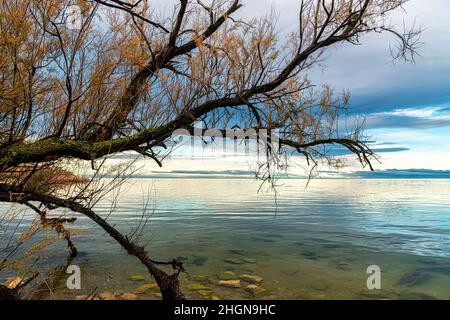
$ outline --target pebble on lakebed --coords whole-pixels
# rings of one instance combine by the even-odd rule
[[[236,273],[232,271],[225,271],[217,275],[217,278],[220,280],[234,280],[238,279],[238,277]]]
[[[154,290],[159,290],[159,288],[157,284],[153,283],[149,283],[144,285],[143,285],[137,288],[135,291],[138,294],[143,294],[147,292],[147,291]]]
[[[197,275],[193,277],[193,280],[201,282],[205,282],[210,281],[210,277],[207,275]]]
[[[251,275],[243,274],[245,275],[241,275],[240,278],[243,281],[248,282],[254,284],[261,284],[263,282],[263,278],[259,276],[255,275]]]
[[[240,265],[246,263],[240,258],[226,258],[225,257],[224,262],[229,264]]]
[[[197,283],[193,284],[192,284],[188,287],[192,290],[209,290],[209,289],[206,285]]]
[[[102,300],[116,300],[116,296],[112,293],[110,292],[104,292],[100,294],[99,297]]]
[[[417,271],[413,271],[415,272],[409,272],[404,274],[400,280],[399,279],[398,285],[406,286],[410,287],[419,285],[431,279],[431,275]]]
[[[130,293],[125,293],[120,296],[120,298],[123,300],[136,300],[138,298],[137,295]]]
[[[137,300],[138,296],[132,293],[122,293],[120,294],[116,293],[112,293],[108,291],[106,291],[102,293],[96,297],[92,299],[94,300],[103,300],[107,301],[118,300]],[[75,300],[87,300],[89,297],[86,295],[80,295],[75,297]]]
[[[198,291],[197,291],[199,295],[203,297],[207,297],[211,295],[212,293],[212,291],[210,290],[200,290]]]
[[[233,288],[240,288],[241,286],[241,281],[239,280],[219,280],[218,282],[218,286],[228,287]]]
[[[141,275],[134,275],[130,277],[130,280],[133,281],[141,281],[145,280],[145,277]]]
[[[251,284],[246,287],[246,291],[250,293],[255,296],[256,296],[265,292],[267,290],[265,289],[253,284]]]

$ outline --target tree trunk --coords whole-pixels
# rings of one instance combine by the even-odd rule
[[[170,275],[165,274],[164,276],[163,276],[159,279],[157,279],[157,282],[160,288],[162,295],[162,299],[165,300],[185,300],[185,296],[181,292],[179,284],[179,280],[176,274]]]
[[[16,290],[7,288],[3,285],[0,284],[0,300],[20,300],[19,296]]]

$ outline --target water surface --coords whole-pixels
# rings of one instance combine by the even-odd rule
[[[147,179],[132,179],[122,190],[116,210],[109,216],[108,221],[129,235],[145,220],[146,227],[137,234],[155,260],[168,260],[179,256],[184,262],[188,274],[181,275],[182,287],[189,299],[209,298],[214,295],[223,299],[273,298],[278,299],[450,299],[450,180],[404,180],[324,179],[313,180],[306,189],[306,180],[282,180],[276,200],[272,193],[258,193],[259,183],[251,179],[205,179],[171,178],[153,180]],[[78,216],[77,227],[81,227],[81,233],[73,238],[81,253],[72,263],[82,266],[84,291],[74,292],[61,288],[54,291],[51,297],[68,299],[98,287],[98,291],[135,292],[136,288],[152,280],[136,259],[129,256],[98,227],[86,218]],[[264,279],[262,286],[267,291],[255,297],[245,290],[246,283],[239,289],[217,287],[217,275],[225,271],[232,271],[238,276],[243,274],[258,275]],[[369,291],[366,286],[366,268],[371,265],[378,265],[382,272],[382,290]],[[111,202],[106,200],[98,205],[96,210],[105,216],[110,213]],[[205,297],[191,288],[192,284],[202,284],[212,292]],[[138,296],[143,299],[158,299],[157,290],[151,290]],[[143,275],[148,279],[141,281],[129,280],[134,275]]]

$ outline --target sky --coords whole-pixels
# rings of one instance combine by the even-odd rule
[[[450,61],[450,21],[447,17],[450,13],[450,1],[442,0],[413,0],[405,7],[406,14],[401,13],[397,18],[400,23],[412,24],[415,20],[416,25],[425,28],[421,40],[423,44],[419,50],[420,55],[416,59],[415,63],[392,62],[389,46],[393,39],[385,35],[370,36],[362,39],[362,46],[339,46],[330,52],[325,62],[326,68],[316,76],[317,80],[328,83],[338,89],[348,89],[351,93],[351,113],[366,116],[366,133],[383,148],[404,151],[380,153],[382,162],[377,169],[422,169],[449,170],[450,166]],[[279,1],[284,4],[289,1]]]
[[[424,29],[421,39],[422,45],[419,50],[420,56],[416,57],[415,63],[393,62],[390,53],[390,45],[394,44],[393,38],[385,34],[370,35],[361,39],[362,45],[341,44],[328,50],[320,67],[313,70],[310,75],[315,84],[329,84],[339,92],[345,89],[351,93],[350,108],[351,116],[366,116],[365,133],[373,140],[377,142],[376,148],[379,152],[381,163],[375,164],[376,170],[401,169],[417,169],[450,170],[450,18],[450,0],[410,0],[404,11],[400,11],[393,19],[394,23],[401,26],[404,22],[408,25],[415,24]],[[281,36],[295,30],[298,22],[299,0],[243,0],[245,7],[241,9],[242,15],[256,17],[265,15],[273,9],[278,13],[279,19],[277,25]],[[212,160],[186,161],[181,164],[176,159],[170,160],[164,170],[195,170],[207,168],[211,170],[245,170],[248,159],[239,154],[231,155],[227,153],[227,157],[219,156]],[[155,3],[170,12],[173,4],[159,0]],[[356,170],[355,163],[349,162],[349,170]]]

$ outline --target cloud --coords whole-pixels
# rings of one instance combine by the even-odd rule
[[[438,106],[417,108],[397,109],[385,112],[371,113],[363,117],[364,121],[364,129],[369,130],[384,128],[403,128],[421,130],[442,128],[446,128],[450,127],[450,109],[446,106]],[[350,115],[350,123],[355,119],[360,119],[361,116]],[[349,119],[342,120],[348,123]]]
[[[380,142],[376,145],[381,146],[388,146],[397,145],[400,143],[394,142]]]
[[[447,70],[443,67],[442,74],[436,74],[434,72],[428,72],[419,68],[414,72],[401,73],[404,78],[397,76],[394,84],[388,73],[385,79],[379,79],[380,84],[373,83],[373,88],[369,89],[359,90],[348,87],[352,96],[349,110],[351,114],[367,114],[376,113],[408,108],[425,109],[435,105],[441,105],[450,103],[450,66]],[[422,70],[423,72],[423,79],[418,75]],[[388,87],[383,86],[388,83]],[[409,78],[413,80],[405,80]]]
[[[384,115],[375,115],[369,116],[366,120],[366,129],[383,128],[405,128],[424,129],[441,128],[446,127],[450,127],[450,118],[438,119],[406,116]]]
[[[410,148],[400,147],[396,148],[374,148],[373,151],[378,154],[383,153],[387,153],[402,152],[411,150]]]
[[[412,25],[416,19],[416,25],[424,27],[421,41],[425,44],[418,50],[421,56],[417,57],[415,64],[398,62],[393,63],[388,49],[395,39],[388,34],[372,34],[361,38],[362,46],[344,45],[338,44],[335,49],[327,50],[327,58],[324,62],[325,69],[317,68],[312,76],[316,83],[327,83],[335,87],[339,91],[343,89],[349,90],[351,94],[351,112],[355,114],[370,114],[404,108],[426,106],[450,102],[450,45],[450,35],[448,31],[450,27],[450,21],[448,17],[450,10],[450,1],[444,0],[427,0],[425,6],[423,0],[411,0],[406,7],[406,14],[400,10],[394,20],[400,29],[403,24],[402,19],[406,20],[406,25]]]
[[[371,150],[377,154],[386,153],[393,153],[409,151],[410,149],[411,148],[403,147],[387,147],[381,148],[378,146],[374,148]],[[341,156],[352,155],[354,154],[344,147],[328,147],[327,150],[327,154],[334,156]]]

